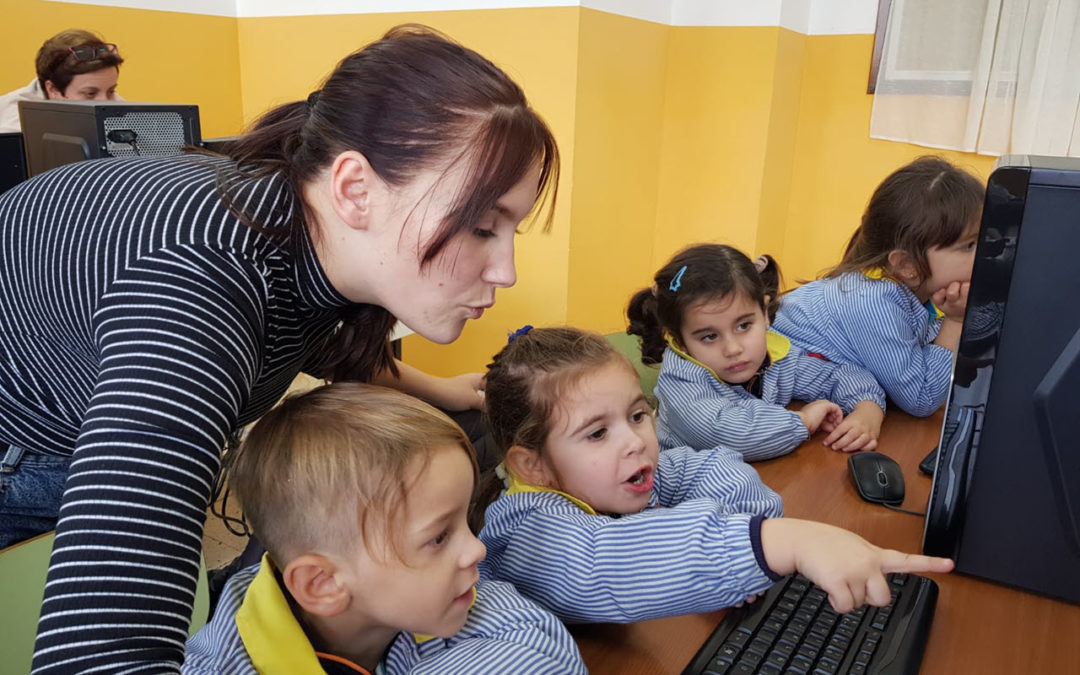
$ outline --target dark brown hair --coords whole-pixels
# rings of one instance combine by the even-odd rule
[[[551,422],[556,406],[569,390],[587,374],[611,362],[622,363],[637,377],[630,362],[600,335],[570,327],[534,328],[515,336],[493,359],[488,366],[485,382],[485,414],[501,462],[509,448],[516,445],[540,453],[551,430]],[[491,469],[482,479],[472,519],[475,529],[482,523],[483,510],[498,497],[503,485]]]
[[[479,54],[424,26],[404,25],[391,29],[383,38],[346,57],[307,100],[285,104],[269,111],[227,149],[239,172],[247,176],[283,175],[298,199],[304,185],[347,149],[362,152],[378,176],[392,186],[403,186],[424,169],[469,163],[466,186],[426,249],[417,253],[422,263],[430,262],[455,235],[475,226],[497,201],[535,167],[541,168],[537,202],[550,202],[545,225],[550,225],[557,190],[559,157],[554,137],[540,117],[529,106],[522,89],[499,68]],[[396,321],[384,307],[356,305],[341,311],[342,326],[328,341],[322,376],[331,379],[369,379],[378,372],[394,368],[386,339]],[[265,231],[295,252],[308,233],[311,211],[301,202],[303,208],[294,209],[287,234]],[[227,194],[228,174],[219,178],[223,198],[251,228],[264,232]]]
[[[627,308],[628,334],[639,336],[641,340],[642,362],[649,364],[661,362],[666,344],[665,335],[671,335],[681,343],[681,327],[687,309],[696,302],[724,298],[739,292],[758,304],[771,322],[774,318],[778,304],[777,298],[781,280],[779,268],[772,256],[762,255],[757,265],[741,252],[730,246],[715,244],[698,244],[680,251],[654,275],[655,285],[638,291],[631,299]]]
[[[982,210],[985,192],[983,184],[973,175],[938,156],[923,156],[900,168],[884,179],[871,196],[860,225],[849,241],[841,262],[821,278],[833,278],[849,272],[859,272],[877,268],[888,269],[888,255],[893,250],[905,251],[915,264],[920,280],[927,278],[930,274],[926,250],[953,245],[977,223]]]
[[[75,76],[111,67],[118,67],[124,62],[118,52],[107,53],[91,60],[79,61],[69,48],[84,46],[89,47],[100,47],[106,44],[102,38],[90,31],[78,29],[69,29],[57,34],[44,42],[37,54],[35,64],[39,83],[43,92],[48,96],[45,84],[49,80],[63,94]]]
[[[408,496],[407,479],[417,457],[426,463],[433,449],[458,445],[477,469],[473,450],[463,430],[445,415],[422,401],[392,389],[353,382],[341,382],[288,398],[261,418],[251,429],[243,443],[226,458],[227,479],[255,533],[280,568],[302,553],[324,550],[347,551],[358,542],[369,548],[371,533],[385,534],[389,551],[369,551],[374,555],[398,554],[395,520]]]

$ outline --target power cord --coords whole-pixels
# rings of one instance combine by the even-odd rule
[[[882,503],[883,506],[892,510],[908,514],[913,515],[924,517],[927,515],[926,513],[909,510],[894,506],[887,503]]]

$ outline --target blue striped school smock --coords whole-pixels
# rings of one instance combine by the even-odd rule
[[[488,552],[480,571],[488,578],[511,582],[521,593],[567,622],[630,622],[674,615],[705,612],[728,607],[768,588],[778,578],[766,566],[760,540],[761,520],[782,515],[782,500],[737,453],[721,448],[698,452],[686,447],[661,452],[648,508],[638,513],[615,517],[593,513],[564,494],[552,491],[526,491],[502,495],[488,507],[480,537]]]
[[[783,296],[773,327],[791,339],[792,343],[808,351],[820,353],[833,362],[859,365],[872,373],[892,401],[903,410],[915,416],[930,416],[946,401],[951,380],[953,351],[933,343],[944,320],[937,316],[931,317],[932,306],[928,309],[908,287],[887,279],[871,278],[862,273],[848,273],[835,278],[817,280],[804,285]]]
[[[29,180],[0,196],[0,426],[0,441],[37,453],[72,456],[41,613],[34,662],[35,672],[179,671],[193,603],[206,508],[226,437],[235,429],[259,417],[275,403],[298,372],[318,366],[318,349],[337,324],[337,309],[348,303],[327,280],[309,241],[294,256],[242,223],[224,204],[215,184],[215,171],[224,161],[191,156],[165,159],[104,159],[68,165]],[[296,205],[282,177],[233,180],[224,188],[266,228],[284,227]]]
[[[572,636],[555,617],[519,595],[510,584],[482,580],[476,587],[475,599],[462,630],[450,638],[435,638],[399,632],[373,675],[453,675],[492,674],[579,675],[587,672]],[[364,672],[338,667],[313,648],[290,606],[267,561],[238,572],[228,581],[212,620],[189,640],[187,654],[181,673],[185,675],[249,675],[275,673],[283,675],[323,674],[324,667],[332,672]]]
[[[885,398],[884,393],[871,374],[858,366],[834,363],[810,356],[771,330],[768,335],[771,363],[762,375],[760,399],[741,386],[724,383],[712,370],[678,350],[668,347],[665,351],[655,391],[659,403],[658,437],[662,447],[687,446],[704,449],[722,444],[740,453],[748,461],[763,460],[788,453],[808,438],[807,428],[798,414],[783,407],[793,400],[809,401],[827,399],[837,403],[848,415],[860,401],[872,401],[884,410]]]

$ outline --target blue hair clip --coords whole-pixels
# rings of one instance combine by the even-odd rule
[[[681,280],[683,275],[687,270],[687,266],[684,264],[672,279],[669,285],[669,290],[673,292],[677,292],[681,284]]]
[[[533,329],[533,326],[527,324],[515,331],[509,335],[507,344],[511,343],[518,337],[522,336],[526,334]]]

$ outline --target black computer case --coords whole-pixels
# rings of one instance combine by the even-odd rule
[[[963,331],[957,352],[923,538],[924,553],[955,558],[958,571],[1080,604],[1080,159],[1025,156],[1001,157],[989,179]]]
[[[30,176],[67,163],[104,157],[163,156],[179,154],[185,145],[198,146],[201,141],[198,107],[194,105],[157,104],[119,101],[48,101],[19,101],[20,116]]]

